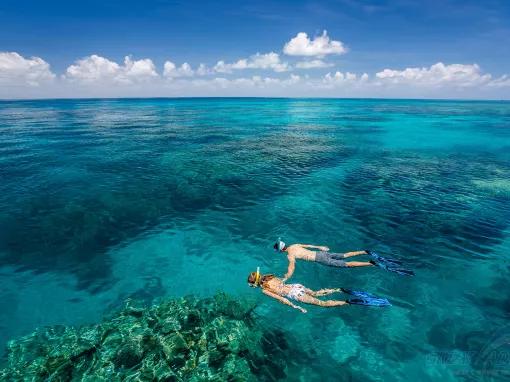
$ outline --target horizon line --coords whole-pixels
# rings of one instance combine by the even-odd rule
[[[173,100],[200,99],[264,99],[313,100],[373,100],[402,101],[433,101],[468,102],[510,102],[510,98],[506,99],[486,98],[488,99],[474,98],[435,98],[379,97],[305,97],[295,96],[291,97],[283,96],[152,96],[146,97],[52,97],[30,98],[0,98],[0,102],[14,102],[53,101],[58,101],[73,100],[77,101],[110,100],[140,100],[163,99]]]

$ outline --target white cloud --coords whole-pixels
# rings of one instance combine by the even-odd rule
[[[333,71],[324,75],[285,75],[279,72],[289,71],[293,68],[308,69],[330,65],[316,56],[298,62],[293,66],[283,61],[277,53],[258,54],[230,63],[220,61],[212,68],[202,64],[193,68],[187,62],[179,66],[168,60],[164,63],[163,76],[159,76],[151,59],[134,60],[128,55],[121,64],[97,55],[92,55],[76,61],[66,69],[64,74],[57,76],[51,72],[49,64],[40,57],[25,58],[17,53],[0,52],[0,98],[90,97],[193,96],[301,96],[364,97],[469,98],[490,98],[509,99],[510,75],[495,77],[488,73],[484,73],[477,64],[454,64],[446,65],[440,62],[429,67],[398,69],[387,68],[374,74]],[[269,76],[236,76],[244,70],[261,69],[275,71]],[[226,73],[214,79],[214,73]]]
[[[186,77],[190,77],[194,76],[195,73],[189,64],[185,62],[180,67],[176,67],[174,63],[170,61],[166,61],[164,64],[164,70],[163,75],[166,77],[171,78]]]
[[[455,64],[445,65],[441,61],[427,68],[408,68],[401,70],[384,69],[383,71],[376,73],[376,77],[385,83],[395,84],[427,86],[431,87],[444,86],[468,87],[486,84],[490,82],[493,77],[489,74],[482,74],[480,67],[476,64]]]
[[[301,77],[298,75],[291,74],[288,80],[289,85],[290,84],[294,84],[297,83],[301,81]]]
[[[316,84],[317,87],[322,88],[330,88],[350,86],[357,86],[362,85],[367,83],[368,79],[368,74],[365,73],[358,78],[357,74],[349,72],[344,73],[339,71],[334,72],[336,73],[328,73],[324,75],[321,82]]]
[[[337,82],[354,81],[357,79],[357,75],[353,73],[349,72],[344,73],[337,71],[334,74],[328,73],[324,76],[324,82],[331,83]],[[361,76],[364,78],[366,77]]]
[[[308,37],[307,33],[303,32],[298,33],[296,36],[286,43],[283,50],[285,54],[293,56],[315,56],[322,57],[331,54],[342,54],[347,52],[347,49],[341,41],[330,40],[329,36],[327,35],[327,31],[323,31],[322,35],[316,37],[312,40]]]
[[[197,75],[202,76],[210,74],[211,71],[210,70],[205,64],[201,63],[197,69],[196,72]]]
[[[55,74],[51,72],[49,63],[38,57],[32,57],[27,59],[15,52],[0,52],[0,84],[7,86],[38,86],[46,82],[51,81],[55,78]]]
[[[230,65],[226,64],[223,60],[219,60],[213,68],[214,71],[220,73],[229,73],[232,71]]]
[[[272,70],[276,72],[284,72],[290,70],[288,63],[280,61],[280,56],[276,52],[272,52],[265,54],[258,53],[247,58],[238,60],[237,62],[231,63],[226,63],[222,60],[217,62],[217,63],[214,67],[214,71],[221,73],[230,73],[234,70],[255,69],[261,69]]]
[[[130,84],[147,81],[159,76],[151,59],[147,59],[137,60],[133,61],[130,56],[126,56],[124,60],[124,65],[120,65],[103,57],[96,55],[92,55],[79,60],[67,68],[64,78],[71,81],[86,83],[101,83],[110,82],[129,85]]]
[[[123,70],[124,72],[124,76],[130,81],[143,81],[152,78],[159,76],[156,71],[155,66],[152,61],[153,60],[148,59],[134,60],[136,61],[131,60],[131,57],[127,56],[125,58]]]
[[[110,79],[116,76],[120,73],[120,66],[116,63],[100,56],[96,55],[92,55],[76,61],[74,65],[69,66],[66,71],[65,78],[83,82],[93,82],[105,79]]]
[[[210,79],[197,79],[190,82],[192,86],[198,89],[203,89],[214,90],[219,88],[223,90],[235,91],[240,90],[244,91],[255,90],[264,90],[272,91],[284,89],[297,84],[301,81],[301,77],[298,75],[292,74],[288,78],[265,77],[259,76],[232,78],[218,77]]]
[[[498,88],[506,87],[510,87],[510,76],[509,76],[505,74],[505,75],[502,76],[489,82],[488,85],[488,86]]]
[[[295,65],[296,68],[303,69],[308,69],[323,68],[332,67],[333,65],[332,63],[328,63],[323,61],[319,59],[315,59],[315,60],[297,62]]]

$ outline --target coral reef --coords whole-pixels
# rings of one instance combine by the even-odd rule
[[[64,381],[71,380],[94,381],[206,381],[247,381],[280,379],[285,377],[286,361],[285,350],[278,350],[268,358],[267,344],[274,343],[273,349],[284,349],[289,347],[282,334],[264,329],[253,317],[253,305],[236,301],[224,294],[218,294],[212,298],[200,299],[189,297],[164,301],[151,307],[143,307],[129,300],[122,310],[112,315],[99,324],[80,327],[55,327],[39,329],[27,336],[9,342],[7,346],[7,365],[0,373],[0,380]]]

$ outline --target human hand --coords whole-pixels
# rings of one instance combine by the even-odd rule
[[[321,251],[329,251],[330,249],[330,248],[326,246],[322,246],[320,247],[319,247]]]
[[[295,306],[293,307],[299,310],[303,313],[307,313],[307,310],[299,306]]]

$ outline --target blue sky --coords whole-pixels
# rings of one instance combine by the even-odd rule
[[[51,1],[2,0],[0,7],[0,58],[0,97],[65,96],[71,93],[85,96],[158,95],[235,95],[233,80],[246,79],[245,88],[237,95],[302,95],[347,96],[351,93],[361,96],[390,96],[435,97],[442,95],[458,97],[462,94],[475,98],[508,98],[510,82],[505,75],[510,74],[510,1],[479,1],[437,0],[425,1],[364,1],[348,0],[326,1],[165,1],[95,0],[83,2]],[[113,69],[121,72],[126,55],[134,61],[147,59],[155,66],[149,82],[116,77],[113,82],[125,87],[114,92],[106,88],[104,74],[98,74],[99,83],[94,86],[90,67],[99,63],[90,62],[74,71],[74,77],[66,74],[69,67],[92,55],[103,58],[122,67]],[[311,43],[326,30],[329,41],[339,41],[345,50],[311,56],[286,54],[283,47],[300,33],[306,33]],[[275,52],[280,62],[288,64],[286,71],[254,63],[228,73],[214,71],[214,66],[222,59],[226,64],[249,58],[257,53],[265,54]],[[186,61],[194,74],[164,76],[165,61],[171,61],[178,68]],[[365,72],[369,79],[355,89],[346,85],[347,73],[355,74],[359,81]],[[295,63],[315,60],[327,64],[320,68],[301,68]],[[337,71],[343,76],[333,88],[328,88],[326,74],[334,79]],[[29,60],[36,57],[48,64],[50,74],[41,75],[41,63]],[[198,76],[195,71],[201,63],[208,68],[207,75]],[[21,67],[39,68],[38,74],[22,72]],[[85,83],[77,70],[89,70]],[[189,90],[184,81],[193,82],[195,94]],[[419,68],[427,71],[405,72],[406,68]],[[284,90],[276,80],[287,81]],[[378,76],[385,69],[396,72]],[[446,67],[429,68],[440,62]],[[430,81],[423,90],[424,76]],[[460,85],[451,76],[461,79]],[[45,80],[33,80],[34,76]]]

